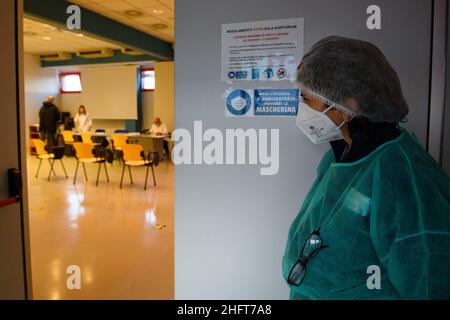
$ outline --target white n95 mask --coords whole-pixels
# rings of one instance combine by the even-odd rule
[[[331,106],[322,112],[317,111],[313,109],[303,102],[300,102],[299,109],[296,121],[296,124],[305,135],[315,144],[323,143],[338,140],[345,139],[340,128],[344,125],[346,121],[345,121],[340,125],[338,126],[325,114],[334,107]]]

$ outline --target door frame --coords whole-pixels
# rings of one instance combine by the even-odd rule
[[[25,101],[24,88],[25,84],[24,77],[24,55],[23,32],[23,0],[9,0],[14,1],[15,9],[15,33],[16,43],[15,47],[16,67],[16,94],[17,116],[17,126],[18,130],[17,134],[19,155],[18,156],[18,164],[22,180],[22,198],[20,202],[21,226],[22,235],[23,251],[25,299],[29,300],[33,299],[32,280],[31,255],[30,248],[30,231],[29,218],[28,195],[27,168],[26,134]]]
[[[443,156],[445,143],[444,138],[444,129],[446,90],[446,76],[447,44],[448,0],[433,0],[432,5],[433,14],[432,37],[431,51],[430,60],[431,58],[429,105],[427,150],[440,165],[443,165]]]

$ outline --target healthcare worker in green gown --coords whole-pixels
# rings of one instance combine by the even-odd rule
[[[331,148],[323,157],[317,169],[317,177],[290,229],[282,265],[283,275],[290,288],[290,299],[450,299],[450,179],[422,147],[414,135],[400,126],[408,114],[408,107],[402,92],[398,76],[379,49],[374,45],[363,41],[333,36],[319,41],[304,57],[298,67],[298,81],[303,99],[297,117],[297,126],[314,143],[331,143]],[[427,109],[424,105],[424,118]]]

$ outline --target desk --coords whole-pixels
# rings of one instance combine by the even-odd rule
[[[169,136],[161,136],[145,134],[142,134],[138,135],[129,135],[128,138],[129,143],[135,143],[141,145],[145,151],[157,151],[159,155],[160,159],[163,159],[164,153],[164,148],[163,144],[164,140]]]

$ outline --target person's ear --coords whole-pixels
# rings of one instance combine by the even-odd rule
[[[346,106],[350,108],[350,110],[357,110],[358,108],[358,103],[357,99],[352,97],[352,98],[347,99],[345,102]],[[343,119],[348,122],[353,118],[352,116],[344,112],[343,113]]]

